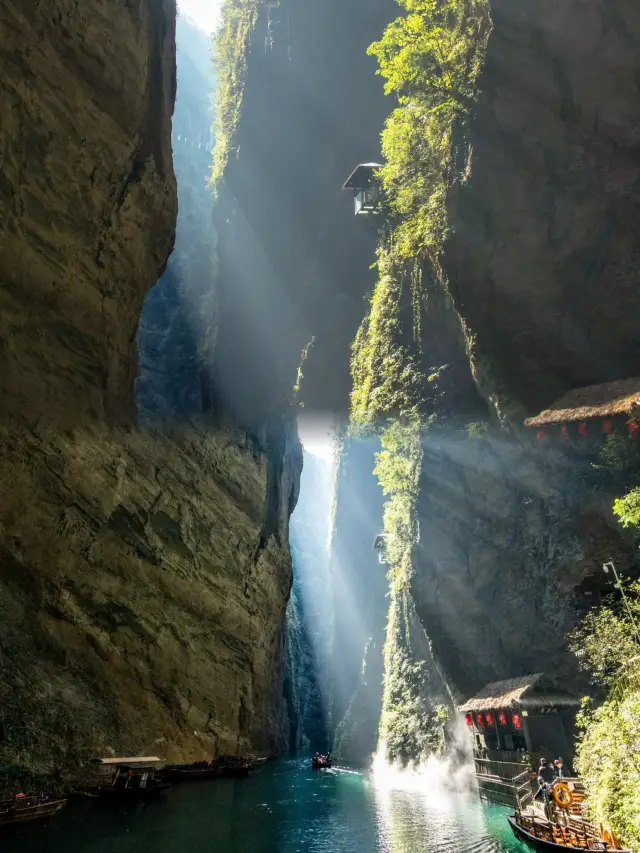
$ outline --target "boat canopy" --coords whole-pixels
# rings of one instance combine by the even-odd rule
[[[105,766],[115,766],[120,765],[129,766],[142,765],[146,766],[161,763],[163,759],[156,757],[108,757],[106,758],[102,758],[94,759],[95,763]]]

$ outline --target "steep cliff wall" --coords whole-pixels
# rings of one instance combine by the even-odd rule
[[[375,76],[375,62],[366,55],[366,48],[396,11],[393,0],[343,2],[339,0],[283,0],[277,4],[260,2],[257,24],[248,48],[247,78],[234,152],[226,169],[218,213],[220,321],[215,387],[217,396],[246,419],[258,418],[290,398],[302,348],[316,337],[305,366],[301,396],[307,412],[347,412],[349,385],[349,347],[366,308],[362,298],[374,282],[368,269],[374,257],[376,232],[353,221],[353,198],[339,189],[356,164],[379,158],[379,131],[386,109],[381,80]]]
[[[380,442],[374,438],[346,438],[341,452],[337,476],[330,566],[334,616],[332,660],[331,721],[335,734],[334,749],[342,758],[360,762],[368,760],[375,750],[380,710],[382,654],[388,607],[386,567],[380,564],[373,548],[375,537],[381,531],[383,496],[372,472]]]
[[[287,541],[289,515],[296,499],[299,463],[284,465],[275,484],[269,458],[297,459],[298,441],[294,430],[286,447],[267,448],[235,431],[207,427],[172,434],[86,429],[68,434],[42,426],[33,431],[2,429],[0,480],[12,486],[2,494],[0,599],[3,613],[0,638],[3,671],[0,758],[43,771],[69,767],[106,750],[158,753],[171,759],[240,750],[278,751],[282,676],[282,624],[292,576]],[[276,488],[285,496],[266,535],[268,489]]]
[[[580,453],[546,447],[542,451],[531,442],[507,438],[498,432],[470,437],[447,431],[424,437],[422,472],[417,510],[420,522],[420,540],[415,550],[412,586],[417,610],[429,634],[436,657],[459,696],[468,696],[493,680],[545,670],[565,679],[565,683],[583,687],[574,657],[567,650],[567,635],[580,615],[597,603],[607,580],[600,566],[610,558],[626,570],[634,563],[633,545],[622,536],[610,512],[616,487],[606,471],[593,469],[593,460]]]
[[[380,278],[370,315],[359,336],[354,357],[354,417],[369,424],[392,415],[422,426],[421,475],[416,486],[407,479],[401,450],[387,475],[397,530],[409,529],[409,514],[419,521],[419,540],[403,549],[412,556],[411,586],[417,610],[453,688],[466,694],[488,681],[542,668],[573,679],[576,673],[566,649],[566,633],[604,585],[601,562],[613,556],[625,570],[634,567],[635,555],[613,522],[609,506],[625,478],[612,480],[592,447],[563,450],[536,446],[523,436],[522,420],[570,388],[636,375],[640,339],[637,326],[638,121],[637,47],[640,42],[640,14],[632,0],[556,3],[470,0],[448,6],[448,16],[424,3],[420,8],[424,39],[405,40],[403,52],[392,31],[378,55],[403,102],[392,120],[384,149],[388,164],[383,174],[395,238],[384,243]],[[443,68],[432,52],[440,42],[451,48]]]
[[[467,130],[469,156],[464,177],[449,191],[448,212],[451,233],[442,258],[450,293],[465,327],[473,372],[480,391],[500,414],[511,414],[517,433],[523,412],[535,412],[568,389],[637,374],[640,336],[637,320],[640,273],[637,250],[640,205],[637,132],[639,94],[636,55],[640,40],[640,12],[633,2],[510,3],[491,0],[492,31],[479,84],[480,96]],[[605,583],[600,563],[612,557],[627,571],[636,557],[613,522],[610,506],[616,491],[607,474],[594,469],[595,456],[532,446],[529,440],[499,436],[473,440],[450,433],[441,440],[426,438],[419,508],[421,535],[414,588],[418,608],[440,657],[459,688],[467,692],[490,680],[545,667],[568,676],[574,664],[566,651],[567,632]]]
[[[173,162],[178,185],[179,213],[176,230],[176,243],[164,274],[147,295],[143,307],[138,335],[139,371],[136,384],[136,402],[143,419],[156,422],[183,420],[203,411],[207,396],[201,374],[206,363],[202,352],[212,352],[215,344],[215,290],[213,286],[216,235],[213,226],[213,194],[208,184],[212,158],[212,94],[215,88],[208,36],[187,20],[178,17],[176,36],[178,83],[172,130]]]
[[[2,279],[0,295],[0,390],[3,414],[13,413],[34,425],[41,418],[76,425],[82,417],[125,418],[132,414],[132,395],[136,366],[135,339],[143,298],[163,267],[173,243],[176,209],[176,189],[171,160],[170,133],[175,88],[175,0],[128,2],[117,0],[71,4],[57,0],[33,3],[7,1],[0,4],[2,149],[0,264]]]
[[[285,673],[285,693],[288,737],[284,741],[292,753],[298,749],[311,748],[315,751],[327,748],[331,661],[330,652],[333,621],[333,609],[331,605],[328,543],[333,482],[331,461],[305,451],[303,471],[300,482],[300,497],[291,520],[290,531],[290,542],[294,576],[291,599],[288,604],[285,637],[286,668]]]
[[[74,770],[82,761],[102,751],[151,752],[174,758],[250,749],[273,753],[279,747],[282,680],[282,627],[291,578],[287,523],[296,501],[301,458],[295,427],[279,420],[256,426],[252,435],[228,423],[224,410],[207,422],[157,431],[133,427],[133,382],[136,372],[135,339],[143,298],[163,270],[174,241],[176,190],[171,158],[171,119],[175,89],[175,2],[112,0],[71,4],[55,1],[44,3],[0,2],[1,128],[0,347],[0,655],[4,680],[0,688],[0,763],[26,771]],[[155,366],[163,377],[153,385],[148,411],[166,421],[184,414],[194,395],[176,393],[176,383],[195,384],[185,347],[172,364],[167,348],[158,347]],[[170,294],[151,330],[164,335],[175,318]],[[195,348],[202,342],[202,330],[188,330],[186,344]],[[152,352],[145,348],[146,370],[154,371]]]
[[[638,213],[640,206],[639,126],[640,114],[640,84],[637,73],[637,53],[640,42],[640,10],[634,0],[574,0],[558,5],[550,0],[514,4],[505,0],[490,0],[493,27],[483,72],[479,81],[480,95],[467,135],[471,154],[467,179],[457,184],[448,201],[452,234],[445,251],[444,264],[455,303],[475,341],[474,366],[486,394],[497,393],[503,409],[512,401],[531,411],[538,410],[570,388],[637,375],[640,352],[640,335],[636,318],[639,310]]]

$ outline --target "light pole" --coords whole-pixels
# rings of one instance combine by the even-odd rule
[[[608,575],[610,568],[615,578],[615,586],[619,589],[630,620],[633,627],[636,641],[640,644],[640,635],[637,623],[631,609],[627,598],[620,578],[615,567],[615,563],[611,560],[605,563],[602,566],[604,573]]]

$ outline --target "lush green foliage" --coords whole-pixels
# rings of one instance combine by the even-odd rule
[[[380,277],[370,301],[370,310],[357,334],[352,347],[352,366],[353,388],[351,403],[353,423],[369,424],[381,415],[417,416],[428,396],[427,378],[420,365],[420,337],[414,333],[415,325],[419,324],[420,306],[411,299],[413,289],[419,287],[420,272],[416,266],[408,275],[398,268],[389,254],[380,250],[378,262]],[[413,322],[404,319],[401,314],[411,312]]]
[[[386,78],[385,92],[397,94],[399,106],[387,119],[382,139],[385,165],[381,170],[381,178],[392,212],[401,217],[394,233],[394,252],[405,258],[414,258],[419,251],[427,252],[436,266],[446,229],[446,191],[451,180],[453,163],[452,130],[454,121],[464,120],[476,97],[476,82],[484,55],[489,28],[486,0],[397,0],[407,13],[388,26],[381,40],[370,46],[369,52],[378,58],[380,74]]]
[[[620,596],[611,597],[601,608],[590,613],[572,634],[572,647],[582,666],[592,674],[593,679],[607,687],[608,695],[604,703],[595,709],[586,700],[578,721],[583,730],[578,747],[576,765],[586,783],[588,807],[594,822],[610,825],[624,843],[640,852],[640,647],[636,625],[640,623],[640,582],[625,582],[623,586],[627,602]]]
[[[385,92],[397,95],[399,105],[388,118],[381,138],[385,162],[379,174],[385,193],[389,227],[378,253],[379,280],[371,300],[371,309],[355,339],[352,354],[353,393],[352,412],[355,423],[370,423],[380,416],[416,414],[434,394],[428,383],[432,369],[422,363],[421,322],[424,299],[424,284],[421,258],[430,258],[432,275],[442,281],[440,255],[446,231],[446,194],[453,178],[454,156],[452,141],[454,122],[463,122],[475,98],[477,78],[485,48],[489,25],[486,0],[397,0],[407,13],[390,24],[381,39],[368,49],[379,61],[379,73],[386,78]]]
[[[640,488],[636,488],[623,497],[615,500],[613,510],[618,517],[622,525],[626,528],[633,528],[640,531]]]
[[[640,581],[626,583],[626,600],[631,614],[631,618],[623,601],[617,596],[608,598],[601,607],[588,613],[572,634],[571,648],[583,667],[591,673],[595,682],[607,685],[614,684],[626,663],[640,653],[640,648],[632,618],[640,625]]]
[[[389,576],[393,587],[397,590],[408,587],[411,577],[411,554],[415,535],[414,514],[422,459],[420,426],[417,420],[404,422],[393,421],[381,435],[382,451],[376,455],[376,465],[374,472],[387,498],[384,509],[384,530],[387,535],[387,546],[386,555],[389,566]]]
[[[214,157],[211,178],[213,185],[217,185],[223,174],[227,163],[234,150],[234,139],[241,115],[243,96],[247,72],[247,60],[251,36],[256,24],[259,8],[263,0],[224,0],[221,11],[221,24],[215,37],[214,50],[214,63],[217,79],[214,130],[215,138]]]
[[[352,423],[369,426],[383,418],[394,418],[383,432],[375,472],[387,498],[384,513],[391,596],[385,655],[384,699],[380,735],[391,757],[418,758],[432,751],[442,729],[440,718],[424,692],[425,664],[413,655],[409,638],[407,604],[415,536],[415,508],[422,460],[421,435],[427,404],[437,400],[440,371],[424,362],[421,321],[425,305],[424,258],[430,260],[430,275],[443,282],[440,256],[446,232],[446,194],[454,175],[453,124],[464,120],[475,98],[477,78],[490,28],[486,0],[397,0],[406,13],[393,22],[368,52],[378,58],[379,73],[386,78],[385,92],[397,95],[398,105],[387,120],[381,139],[385,162],[379,174],[385,194],[387,213],[386,231],[378,252],[379,281],[371,298],[370,309],[352,347]]]
[[[448,718],[447,708],[441,704],[432,702],[428,693],[429,673],[427,663],[418,657],[413,650],[410,636],[412,603],[407,590],[392,589],[384,656],[384,691],[379,733],[381,743],[385,745],[387,758],[391,761],[399,760],[403,762],[424,760],[431,754],[439,752],[444,744],[444,727]]]

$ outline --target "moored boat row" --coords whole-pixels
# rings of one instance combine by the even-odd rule
[[[154,799],[175,784],[184,781],[195,781],[226,777],[245,778],[251,771],[261,768],[267,759],[250,756],[223,756],[211,761],[202,761],[189,764],[167,765],[157,756],[145,757],[104,758],[95,760],[96,772],[82,784],[74,787],[68,796],[89,798],[104,804],[132,803]],[[0,801],[0,829],[51,817],[67,805],[67,795],[48,795],[30,796],[20,793],[15,796]]]

